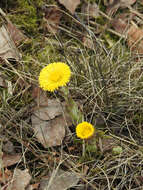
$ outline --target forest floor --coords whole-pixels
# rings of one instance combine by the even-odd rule
[[[1,144],[0,149],[0,189],[5,190],[119,190],[143,190],[143,185],[143,78],[142,74],[143,66],[143,0],[86,0],[82,1],[78,0],[1,0],[0,5],[0,113],[0,140]],[[64,98],[58,89],[53,92],[45,91],[39,87],[39,76],[41,69],[53,62],[64,62],[71,68],[72,76],[67,86],[71,96],[84,116],[84,120],[92,124],[95,128],[95,134],[91,139],[83,140],[77,137],[76,132],[76,124],[72,122],[65,107],[66,107]]]

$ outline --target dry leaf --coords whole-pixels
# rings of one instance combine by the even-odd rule
[[[32,116],[32,126],[34,130],[36,136],[39,142],[45,147],[50,147],[54,146],[61,145],[63,139],[65,135],[65,129],[66,123],[63,117],[64,116],[59,116],[52,120],[48,121],[44,121],[35,116]]]
[[[25,190],[39,190],[39,188],[38,188],[40,183],[34,183],[36,184],[28,185]]]
[[[44,19],[46,22],[45,27],[47,31],[53,34],[56,34],[58,32],[60,20],[62,15],[62,13],[58,8],[54,6],[55,7],[47,7],[44,9],[45,15]]]
[[[38,117],[39,119],[48,121],[49,120],[50,120],[56,117],[57,116],[62,115],[65,110],[65,102],[60,102],[56,99],[51,99],[47,98],[47,96],[45,92],[43,91],[38,87],[34,87],[32,91],[32,96],[35,100],[37,104],[37,105],[34,109],[33,115]]]
[[[0,29],[0,57],[2,57],[4,59],[13,58],[18,60],[20,59],[20,55],[13,41],[10,36],[10,32],[9,34],[7,27],[6,26],[2,26]]]
[[[79,177],[74,173],[70,172],[66,172],[62,170],[54,170],[50,176],[50,177],[46,179],[46,178],[41,181],[39,190],[65,190],[70,188],[74,186],[78,183],[79,179]]]
[[[122,14],[121,14],[116,18],[111,21],[112,26],[115,30],[117,32],[121,34],[125,34],[127,31],[129,27],[129,20],[131,20],[132,16],[128,14],[124,13]]]
[[[15,26],[9,21],[7,25],[7,27],[12,39],[14,42],[16,46],[20,44],[19,43],[23,41],[24,40],[28,39],[20,30],[15,27],[17,26]]]
[[[115,147],[117,144],[113,138],[103,138],[105,139],[100,139],[99,141],[99,145],[100,151],[104,153],[108,151],[111,151],[113,147]]]
[[[133,25],[129,28],[127,35],[127,41],[129,48],[130,46],[131,51],[133,51],[137,53],[141,53],[142,55],[143,51],[143,30]]]
[[[82,39],[83,43],[84,46],[91,49],[94,49],[94,42],[92,38],[88,36],[84,36]]]
[[[0,171],[0,183],[6,184],[10,179],[11,179],[12,175],[11,171],[7,169],[3,170],[5,171]]]
[[[97,18],[99,15],[99,8],[97,4],[96,3],[90,4],[92,3],[85,4],[87,3],[83,4],[82,9],[83,14],[84,14],[91,17]]]
[[[45,147],[49,147],[54,146],[61,145],[62,141],[65,136],[65,129],[66,125],[71,125],[71,121],[66,113],[63,117],[63,114],[65,110],[65,105],[64,101],[63,103],[58,102],[56,99],[48,99],[45,93],[44,93],[36,88],[35,88],[33,92],[33,97],[35,97],[38,105],[33,113],[31,117],[32,122],[32,126],[36,136],[39,142]]]
[[[12,142],[11,141],[7,141],[4,145],[3,143],[2,149],[5,153],[10,154],[15,153],[14,148],[14,146]]]
[[[2,166],[0,166],[1,167],[6,167],[16,164],[16,163],[21,161],[21,154],[16,154],[12,155],[6,154],[4,153],[2,157]]]
[[[120,0],[120,6],[122,6],[125,7],[123,6],[127,7],[135,3],[137,1],[135,0]]]
[[[127,7],[135,3],[137,1],[135,0],[115,0],[113,1],[112,2],[112,3],[108,5],[107,10],[106,9],[107,14],[112,14],[116,12],[119,7],[124,7],[122,8]]]
[[[53,99],[48,99],[48,105],[44,105],[44,107],[42,103],[42,107],[40,103],[39,108],[36,109],[33,113],[33,115],[41,119],[42,120],[43,120],[47,121],[52,119],[56,117],[57,116],[61,115],[63,113],[63,109],[65,108],[61,108],[64,106],[64,103],[57,102],[57,100]],[[41,101],[43,102],[42,99]]]
[[[38,186],[39,188],[39,183],[35,183],[37,184],[28,185],[25,190],[39,190]]]
[[[31,178],[30,174],[29,174],[27,169],[24,170],[16,169],[14,171],[13,177],[11,181],[6,189],[7,190],[25,190],[26,187],[29,183],[31,179]]]
[[[70,13],[74,14],[77,7],[80,3],[80,0],[59,0],[59,4],[60,3],[65,6],[66,9],[70,11]]]
[[[6,84],[4,78],[0,76],[0,87],[2,87],[6,88]]]

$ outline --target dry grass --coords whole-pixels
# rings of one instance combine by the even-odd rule
[[[87,190],[114,190],[139,190],[143,189],[142,182],[142,175],[143,162],[142,164],[143,150],[142,126],[143,120],[143,79],[142,72],[143,62],[139,55],[133,56],[127,47],[125,40],[121,37],[117,37],[113,46],[109,49],[103,38],[105,31],[100,35],[95,37],[92,32],[93,26],[86,29],[75,22],[75,18],[70,17],[66,14],[63,19],[60,33],[55,36],[46,34],[47,38],[45,41],[43,31],[38,31],[33,40],[33,34],[26,31],[30,41],[23,43],[19,48],[23,57],[19,62],[11,61],[6,61],[0,67],[1,72],[10,83],[10,88],[0,88],[0,122],[2,127],[0,128],[1,144],[3,144],[7,139],[13,143],[17,152],[22,153],[22,162],[15,166],[22,169],[28,168],[32,176],[32,183],[36,183],[50,171],[52,171],[58,167],[75,172],[81,177],[80,181],[76,187],[70,189]],[[97,129],[101,129],[113,138],[123,149],[122,154],[114,156],[111,151],[94,153],[89,151],[84,159],[82,156],[82,148],[80,140],[77,139],[74,128],[72,131],[72,136],[64,141],[62,146],[45,149],[37,140],[32,130],[30,117],[32,112],[33,100],[31,94],[33,85],[39,86],[37,79],[41,68],[53,61],[62,61],[69,64],[73,73],[73,78],[69,85],[72,96],[75,100],[82,100],[85,119],[93,124]],[[95,49],[90,49],[84,47],[78,36],[84,32],[89,32],[89,38],[96,42]],[[13,17],[13,23],[16,16],[13,8],[8,8],[9,12],[9,18]],[[7,2],[7,6],[3,6],[5,10],[9,5]],[[26,29],[19,24],[19,28]],[[48,94],[49,97],[53,95]]]

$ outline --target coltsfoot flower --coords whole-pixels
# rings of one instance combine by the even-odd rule
[[[56,62],[52,63],[43,68],[40,73],[39,78],[39,83],[41,88],[46,91],[50,91],[52,92],[60,87],[65,86],[66,86],[66,85],[69,81],[71,76],[71,72],[70,68],[67,64],[60,62]]]
[[[79,124],[76,126],[76,134],[79,138],[83,139],[87,139],[91,137],[92,136],[93,136],[95,130],[93,125],[87,122],[83,122]]]

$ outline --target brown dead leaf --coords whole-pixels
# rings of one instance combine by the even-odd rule
[[[11,181],[6,189],[7,190],[25,190],[26,187],[29,183],[31,179],[31,177],[28,171],[28,169],[23,170],[17,169],[15,169],[14,172],[13,177]]]
[[[38,106],[35,107],[33,113],[31,117],[32,122],[32,126],[36,136],[39,142],[43,144],[43,146],[48,147],[54,146],[61,145],[63,139],[65,135],[65,129],[66,125],[72,125],[71,120],[66,113],[65,113],[64,117],[63,114],[65,111],[65,102],[61,103],[59,102],[55,99],[48,99],[45,93],[37,88],[34,88],[33,93],[32,93],[35,98],[38,105]]]
[[[122,6],[125,7],[123,6],[127,7],[135,3],[137,1],[135,0],[120,0],[120,6]]]
[[[94,49],[95,44],[94,43],[93,39],[91,37],[87,36],[83,36],[82,41],[83,41],[83,45],[88,48],[93,49]]]
[[[6,154],[4,153],[2,157],[2,167],[6,167],[16,164],[16,163],[21,161],[21,154],[16,154],[12,155]]]
[[[59,4],[60,3],[65,6],[66,9],[70,11],[70,13],[74,14],[77,7],[80,3],[80,0],[59,0]]]
[[[99,8],[97,4],[96,3],[90,4],[92,3],[86,3],[82,5],[82,10],[83,14],[84,14],[89,17],[92,17],[97,18],[99,15]]]
[[[3,77],[1,75],[0,78],[0,87],[2,87],[6,88],[6,83]]]
[[[116,142],[115,139],[111,138],[103,138],[105,139],[100,139],[99,141],[99,145],[100,151],[104,153],[113,150],[111,149],[118,144]]]
[[[46,23],[45,24],[45,29],[49,32],[53,34],[56,34],[58,32],[60,20],[62,16],[62,12],[56,7],[55,6],[53,7],[47,7],[44,9],[45,15],[44,19]]]
[[[54,99],[48,99],[43,96],[41,96],[40,101],[39,107],[36,107],[34,113],[33,111],[33,115],[39,118],[39,119],[47,121],[52,119],[56,117],[57,116],[61,115],[63,112],[64,103],[61,103]],[[42,98],[43,97],[46,101],[47,99],[47,103],[45,100],[45,105]]]
[[[74,186],[78,183],[79,179],[79,175],[78,177],[75,173],[70,172],[66,172],[60,169],[61,170],[54,170],[50,176],[42,180],[41,181],[39,190],[57,190],[55,189],[60,190],[66,190]]]
[[[64,116],[59,116],[54,119],[49,121],[45,121],[41,120],[37,117],[32,116],[32,126],[34,130],[36,136],[38,140],[43,146],[47,148],[48,147],[56,146],[61,145],[63,139],[65,135],[65,129],[66,123],[63,117]]]
[[[39,188],[38,188],[40,183],[34,183],[36,184],[28,185],[25,190],[39,190]]]
[[[133,25],[129,28],[127,35],[127,41],[128,45],[133,52],[142,54],[143,52],[143,30]]]
[[[107,6],[106,14],[107,13],[108,14],[112,14],[116,12],[119,7],[125,8],[135,3],[137,1],[135,0],[113,0],[112,3]]]
[[[15,152],[13,143],[11,141],[7,141],[7,142],[3,144],[2,149],[5,153],[10,154],[14,154]]]
[[[121,14],[116,18],[111,21],[112,26],[116,32],[120,33],[121,34],[126,34],[126,33],[129,28],[129,26],[130,22],[129,22],[132,18],[134,16],[124,13],[122,14]]]
[[[5,171],[0,171],[0,183],[6,184],[10,179],[11,179],[12,175],[11,171],[7,169],[3,170]]]
[[[20,55],[13,41],[10,36],[10,32],[9,34],[8,29],[7,27],[3,25],[0,29],[0,57],[4,59],[13,58],[18,60],[20,59]]]
[[[24,40],[28,39],[20,30],[15,27],[17,26],[15,26],[9,21],[7,25],[7,27],[12,39],[16,46],[20,44],[20,42],[22,42]]]

